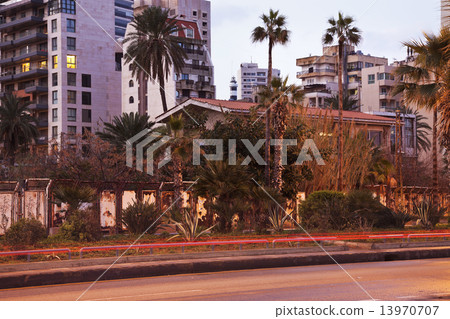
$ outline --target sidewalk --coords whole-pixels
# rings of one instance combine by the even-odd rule
[[[304,266],[334,264],[333,259],[317,247],[309,250],[292,248],[293,249],[271,249],[244,251],[218,252],[212,252],[197,254],[179,254],[175,255],[124,257],[106,273],[102,280],[122,279],[195,273],[214,272],[236,270]],[[0,266],[0,288],[11,288],[94,281],[118,258],[104,258],[100,259],[94,259],[63,261]],[[436,258],[450,258],[450,247],[444,247],[410,248],[378,250],[349,250],[345,247],[324,247],[339,264],[353,263]]]

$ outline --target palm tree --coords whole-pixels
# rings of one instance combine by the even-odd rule
[[[290,109],[298,107],[303,98],[304,94],[300,87],[295,85],[287,85],[288,77],[283,80],[277,78],[273,79],[271,83],[272,89],[267,90],[261,94],[261,98],[264,104],[273,105],[273,116],[272,121],[276,140],[283,140],[286,131],[288,118]],[[282,153],[283,145],[275,145],[274,150],[274,163],[272,181],[272,187],[280,191],[281,191],[283,183],[282,176],[283,169],[282,160]]]
[[[420,114],[418,110],[414,110],[409,107],[402,109],[402,113],[407,114],[411,114],[415,115],[416,121],[416,134],[417,148],[419,152],[424,151],[429,151],[431,147],[431,143],[428,137],[429,134],[432,129],[427,122],[427,117]]]
[[[351,111],[355,109],[356,108],[358,104],[358,100],[348,95],[348,94],[344,93],[343,104],[343,110]],[[336,94],[328,98],[325,98],[325,101],[326,105],[331,106],[332,109],[339,109],[340,98],[338,94]]]
[[[31,142],[36,140],[39,135],[36,118],[31,115],[31,112],[28,107],[29,103],[22,100],[15,95],[11,94],[12,95],[7,95],[1,99],[0,116],[0,138],[3,143],[3,146],[5,150],[6,156],[10,158],[11,165],[15,165],[15,155],[18,149],[22,146],[27,147]]]
[[[146,8],[140,15],[135,16],[131,24],[135,31],[129,33],[125,39],[123,44],[129,44],[125,58],[125,63],[130,63],[133,77],[137,75],[139,83],[139,114],[145,114],[147,110],[147,82],[150,77],[154,81],[158,81],[160,88],[160,93],[164,112],[168,111],[165,93],[165,81],[167,80],[173,66],[175,72],[180,73],[187,57],[186,53],[179,44],[180,38],[172,36],[182,30],[177,25],[175,19],[169,17],[169,10],[154,6]]]
[[[264,24],[263,26],[259,26],[254,29],[251,37],[253,42],[262,42],[266,40],[269,40],[268,61],[268,68],[267,85],[269,89],[272,82],[272,53],[273,47],[277,44],[285,45],[289,40],[290,31],[286,29],[286,17],[283,15],[279,15],[279,11],[273,11],[271,8],[268,16],[264,14],[260,17]],[[265,149],[265,160],[266,164],[265,173],[265,179],[266,185],[270,185],[270,124],[271,112],[270,107],[272,106],[268,104],[266,112],[266,129],[265,136],[266,140]]]
[[[335,18],[330,18],[327,22],[331,25],[326,31],[323,37],[323,44],[328,45],[332,44],[335,38],[337,39],[339,52],[338,55],[339,62],[338,73],[339,99],[339,131],[338,154],[338,185],[337,187],[339,191],[343,189],[342,180],[343,182],[343,171],[342,167],[343,161],[343,107],[344,103],[343,80],[343,73],[344,45],[358,45],[361,40],[361,32],[358,28],[353,26],[354,20],[351,16],[344,16],[342,12],[339,12],[337,21]]]
[[[138,113],[130,112],[132,113],[125,113],[120,116],[121,117],[115,116],[111,123],[104,123],[104,132],[97,132],[96,135],[102,139],[121,149],[125,147],[126,141],[130,139],[142,131],[146,129],[150,129],[154,127],[154,122],[150,122],[150,118],[147,114],[141,115]]]
[[[445,73],[448,67],[449,59],[446,49],[450,44],[450,30],[444,27],[438,35],[424,33],[425,41],[419,40],[414,40],[403,44],[416,53],[413,65],[406,64],[397,68],[395,72],[402,80],[395,87],[392,94],[403,93],[405,101],[433,111],[433,135],[432,148],[433,152],[432,156],[433,160],[433,187],[436,191],[438,187],[438,152],[437,148],[438,138],[438,112],[441,107],[439,102],[442,90],[445,86]]]

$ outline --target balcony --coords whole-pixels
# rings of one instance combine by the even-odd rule
[[[10,4],[4,5],[0,5],[0,13],[2,14],[11,13],[24,10],[30,8],[42,6],[44,4],[43,0],[21,0],[23,1],[18,1]]]
[[[176,88],[177,90],[181,90],[185,89],[192,90],[194,89],[194,81],[192,80],[180,80],[176,82]]]
[[[38,123],[37,126],[39,129],[48,128],[48,119],[38,119]]]
[[[215,92],[214,88],[209,81],[199,81],[195,83],[196,90],[200,91],[204,91]]]
[[[297,73],[297,78],[303,78],[314,77],[322,75],[326,75],[331,76],[337,75],[337,71],[333,69],[314,69],[312,72],[309,70],[298,72]]]
[[[34,93],[44,93],[48,92],[48,87],[46,86],[32,86],[25,88],[25,93],[29,93],[27,94]]]
[[[35,77],[46,75],[48,75],[48,69],[46,68],[36,68],[34,69],[30,69],[29,71],[25,72],[17,73],[15,74],[11,72],[6,72],[1,74],[0,77],[0,82],[7,81],[19,80]]]
[[[28,32],[26,35],[18,39],[14,40],[7,41],[7,40],[0,42],[0,49],[8,49],[8,48],[17,46],[24,43],[31,44],[36,43],[34,42],[44,41],[48,39],[48,35],[44,33],[38,32],[33,32],[35,33]]]
[[[13,64],[20,61],[24,60],[28,61],[41,60],[48,57],[48,52],[46,51],[37,50],[30,52],[24,53],[16,57],[13,57],[7,58],[0,60],[0,65],[5,66],[3,65]]]
[[[36,103],[36,101],[34,101],[27,107],[31,110],[35,110],[37,111],[44,110],[48,110],[48,104],[44,103]]]
[[[3,32],[9,32],[17,28],[28,27],[33,25],[40,24],[44,23],[44,19],[43,16],[29,16],[24,18],[18,19],[13,21],[0,23],[0,31]]]

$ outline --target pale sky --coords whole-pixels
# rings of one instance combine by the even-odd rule
[[[288,75],[291,83],[296,81],[296,73],[301,69],[296,66],[296,59],[302,57],[322,54],[321,38],[327,26],[328,17],[336,16],[339,10],[345,14],[353,16],[356,21],[355,25],[362,30],[363,41],[357,48],[367,54],[388,58],[391,64],[395,59],[402,60],[406,57],[406,50],[400,42],[420,38],[423,31],[438,33],[440,25],[440,0],[276,0],[211,0],[212,20],[212,57],[215,69],[216,98],[221,99],[229,99],[230,94],[229,87],[231,76],[236,76],[240,63],[252,61],[267,69],[268,42],[253,44],[250,38],[252,30],[257,26],[262,25],[262,21],[259,17],[263,13],[268,14],[270,8],[278,10],[287,17],[287,28],[292,31],[290,41],[285,47],[279,46],[274,49],[273,56],[274,68],[280,69],[283,77]]]

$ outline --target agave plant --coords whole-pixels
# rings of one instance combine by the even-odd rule
[[[395,225],[396,227],[400,228],[404,228],[406,223],[410,222],[411,221],[416,217],[405,209],[401,208],[398,209],[394,210],[391,210],[391,213],[394,219]]]
[[[291,215],[286,214],[281,208],[277,206],[272,206],[274,207],[269,208],[268,215],[268,219],[273,229],[276,233],[282,233],[284,229],[284,225],[286,221],[290,216]]]
[[[171,240],[175,238],[182,237],[186,241],[191,242],[196,240],[210,231],[216,226],[214,225],[204,230],[198,225],[199,215],[198,211],[194,208],[185,208],[183,216],[180,222],[170,219],[170,220],[175,226],[175,228],[178,234],[168,239]]]
[[[427,199],[423,199],[420,203],[414,203],[414,214],[419,218],[421,225],[427,229],[431,229],[435,227],[435,226],[439,221],[442,216],[444,216],[446,209],[440,206],[433,203],[433,201]]]

